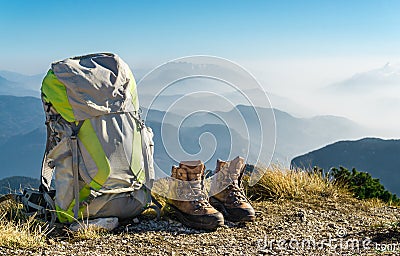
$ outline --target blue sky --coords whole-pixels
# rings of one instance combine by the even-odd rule
[[[296,111],[290,113],[300,116],[311,116],[319,114],[332,114],[347,117],[362,124],[373,125],[381,129],[391,129],[385,135],[398,137],[400,122],[397,116],[400,110],[400,87],[385,91],[378,89],[379,95],[372,90],[363,96],[344,91],[345,95],[328,94],[322,89],[349,79],[355,74],[381,68],[387,63],[400,63],[400,0],[316,0],[304,1],[300,0],[230,1],[207,0],[157,1],[106,1],[102,0],[60,1],[43,1],[0,0],[0,70],[8,70],[26,74],[44,74],[52,62],[73,56],[96,52],[113,52],[119,54],[131,67],[134,73],[140,69],[148,70],[169,60],[189,55],[214,55],[232,60],[240,64],[255,75],[267,91],[291,100]]]
[[[292,58],[303,59],[336,58],[340,57],[357,58],[397,58],[400,54],[400,14],[400,1],[198,1],[21,1],[1,1],[0,6],[1,55],[0,68],[31,74],[44,72],[52,61],[86,53],[101,51],[116,52],[129,63],[138,66],[155,66],[161,62],[186,55],[201,54],[215,55],[238,61],[261,63],[265,60],[276,60]]]

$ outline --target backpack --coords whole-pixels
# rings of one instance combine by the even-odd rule
[[[131,71],[127,64],[115,54],[107,53],[100,53],[70,58],[54,63],[43,80],[41,89],[43,105],[46,117],[47,137],[46,148],[42,163],[40,192],[45,194],[45,199],[49,202],[49,194],[55,188],[54,202],[46,204],[51,211],[54,207],[59,222],[70,223],[81,218],[116,217],[121,218],[129,218],[139,214],[153,202],[150,191],[154,179],[153,156],[154,149],[152,129],[146,126],[140,117],[139,104],[135,80]]]

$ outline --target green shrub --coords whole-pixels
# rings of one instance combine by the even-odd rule
[[[356,198],[361,199],[377,198],[387,203],[399,205],[400,203],[400,199],[395,195],[386,190],[384,186],[380,182],[378,178],[373,178],[368,172],[363,172],[357,171],[354,167],[351,171],[341,166],[338,168],[332,168],[328,175],[332,179],[334,183],[341,184],[347,186],[349,190],[353,193]]]

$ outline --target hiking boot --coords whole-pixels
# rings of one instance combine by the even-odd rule
[[[218,160],[215,172],[211,182],[211,191],[210,204],[224,214],[225,219],[234,222],[238,222],[255,221],[255,212],[249,201],[246,197],[243,190],[241,180],[244,170],[244,159],[240,157],[237,157],[229,162]]]
[[[172,173],[171,177],[175,179],[171,181],[168,196],[167,206],[163,209],[171,215],[179,220],[184,225],[192,228],[208,230],[212,230],[224,224],[224,220],[223,215],[210,205],[208,198],[204,191],[204,164],[200,161],[186,161],[180,163],[179,167],[175,166],[172,167]]]

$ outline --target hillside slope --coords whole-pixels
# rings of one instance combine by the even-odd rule
[[[2,77],[0,72],[0,95],[4,95],[23,96],[30,96],[39,97],[41,93],[37,90],[33,90],[29,88],[28,88],[23,84],[20,82],[15,81],[11,81],[3,76]]]
[[[41,164],[45,148],[45,144],[46,132],[44,126],[26,134],[13,136],[8,139],[6,143],[0,144],[0,161],[1,165],[0,170],[0,178],[12,176],[40,177]]]
[[[5,178],[0,180],[0,196],[2,193],[2,195],[10,193],[18,192],[22,189],[26,187],[33,188],[38,188],[40,184],[40,180],[38,179],[28,177],[20,176],[13,176],[11,177]]]
[[[30,132],[39,127],[44,125],[44,115],[41,100],[33,97],[20,97],[4,95],[0,95],[0,144],[5,141],[10,137],[19,134],[24,134]]]
[[[71,239],[72,234],[65,231],[66,227],[59,224],[55,233],[49,235],[44,245],[38,248],[19,249],[2,247],[1,250],[4,255],[96,255],[103,256],[126,255],[262,255],[376,255],[381,251],[391,253],[381,255],[398,255],[400,250],[387,245],[399,244],[400,240],[400,229],[396,225],[400,219],[400,209],[382,206],[369,207],[356,200],[331,200],[322,199],[314,201],[275,201],[253,202],[257,215],[255,222],[243,225],[229,222],[212,233],[185,227],[179,222],[165,218],[159,220],[151,219],[147,216],[141,216],[136,221],[129,220],[122,222],[116,230],[98,237],[89,237],[85,239]]]
[[[308,169],[314,166],[318,166],[326,171],[333,167],[343,166],[349,169],[355,168],[359,171],[365,171],[369,173],[375,178],[379,178],[382,184],[391,192],[400,195],[400,145],[400,140],[385,140],[374,138],[367,138],[355,141],[340,141],[303,155],[294,158],[291,162],[292,166]]]
[[[225,220],[224,224],[213,231],[206,231],[189,228],[176,221],[174,215],[164,214],[157,221],[154,211],[146,211],[140,216],[119,221],[119,226],[111,232],[102,232],[91,229],[81,232],[71,232],[66,225],[57,223],[50,233],[41,228],[36,235],[39,239],[27,244],[30,240],[32,224],[21,230],[10,220],[0,218],[0,252],[4,255],[100,255],[108,256],[117,255],[375,255],[380,251],[388,251],[397,256],[400,248],[386,247],[390,244],[398,244],[400,240],[400,208],[388,206],[377,200],[359,200],[352,197],[346,189],[319,175],[285,169],[276,166],[265,170],[258,186],[248,187],[249,176],[243,178],[244,190],[255,210],[256,216],[254,222],[236,223]],[[157,180],[153,185],[166,192],[169,188],[165,180]],[[166,199],[159,195],[155,195],[161,204],[165,205]],[[0,204],[0,208],[7,212],[7,204]]]

